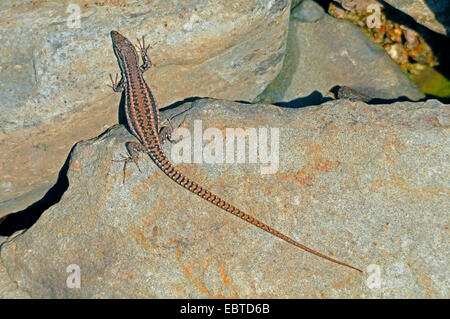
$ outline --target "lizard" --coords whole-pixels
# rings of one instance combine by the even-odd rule
[[[124,92],[125,98],[125,112],[129,128],[132,134],[137,138],[138,142],[126,142],[126,148],[129,154],[120,161],[124,161],[124,177],[127,164],[132,162],[137,165],[139,152],[147,153],[158,167],[171,179],[186,189],[227,212],[291,244],[317,256],[358,271],[362,273],[360,269],[325,255],[301,244],[232,205],[189,178],[182,173],[169,161],[162,148],[162,143],[166,140],[172,141],[170,133],[166,128],[161,126],[158,105],[149,87],[145,81],[143,75],[152,65],[147,53],[149,46],[145,46],[144,37],[139,41],[137,48],[125,37],[116,31],[111,31],[112,44],[121,72],[121,80],[117,83],[117,75],[115,82],[110,75],[112,89],[116,92]],[[143,64],[139,65],[139,59],[136,48],[140,51]]]

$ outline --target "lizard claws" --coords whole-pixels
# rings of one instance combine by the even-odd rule
[[[122,159],[118,160],[112,159],[113,162],[124,162],[123,173],[123,184],[125,184],[125,174],[126,168],[129,162],[134,162],[140,172],[142,172],[138,164],[138,163],[137,159],[133,157],[120,154],[121,158]]]
[[[148,44],[147,46],[145,43],[145,36],[142,36],[142,40],[141,41],[138,37],[137,40],[138,45],[136,46],[135,46],[139,51],[144,52],[146,53],[150,47],[154,46],[160,42],[161,41],[154,42],[153,45]]]
[[[145,52],[146,53],[150,47],[150,45],[145,46],[145,38],[146,37],[142,36],[142,41],[138,38],[137,37],[138,48],[141,52]]]
[[[118,88],[122,85],[120,84],[122,83],[118,82],[118,73],[115,74],[115,79],[113,80],[111,73],[109,73],[110,81],[111,81],[111,85],[109,84],[106,85],[110,87],[114,90],[113,91],[117,92],[121,90]]]

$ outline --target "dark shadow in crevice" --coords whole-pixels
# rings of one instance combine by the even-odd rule
[[[414,101],[405,96],[400,96],[400,97],[393,99],[389,99],[373,98],[369,100],[366,104],[373,105],[388,104],[392,104],[398,102],[422,102],[426,100],[427,99],[423,99]]]
[[[447,35],[450,35],[450,21],[449,17],[450,11],[450,4],[448,1],[440,0],[425,0],[425,3],[428,8],[434,13],[435,19],[445,27]],[[438,10],[439,6],[442,6],[440,5],[444,5],[447,12],[446,11],[447,20],[443,19],[445,14],[443,12]]]
[[[197,97],[188,97],[183,100],[175,102],[165,107],[160,109],[160,121],[161,125],[164,125],[165,120],[171,120],[171,121],[175,118],[184,114],[184,117],[180,117],[180,121],[182,121],[177,124],[180,125],[186,120],[187,112],[192,109],[195,105],[190,105],[187,107],[180,107],[187,103],[191,103],[205,98],[195,96]],[[175,124],[177,121],[173,122],[169,122]]]
[[[334,99],[328,96],[323,96],[319,91],[315,91],[308,96],[304,97],[297,98],[288,102],[281,102],[271,103],[274,105],[287,108],[302,108],[310,106],[316,106],[326,102],[334,100]],[[405,96],[401,96],[394,99],[390,99],[372,98],[364,103],[371,105],[386,104],[390,104],[398,102],[421,102],[426,101],[429,97],[419,100],[412,100]],[[336,96],[338,89],[339,91],[340,86],[335,86],[329,91]]]
[[[68,188],[69,184],[67,174],[69,159],[74,148],[73,146],[62,167],[58,174],[58,179],[54,186],[52,186],[42,198],[25,209],[21,211],[15,212],[5,216],[0,225],[0,236],[10,236],[17,231],[30,228],[39,218],[43,212],[60,201],[61,197]]]
[[[390,104],[398,102],[421,102],[425,101],[431,97],[426,97],[419,100],[412,100],[406,96],[402,96],[395,98],[389,99],[377,98],[369,97],[365,94],[364,97],[369,99],[365,100],[363,98],[359,99],[353,99],[363,101],[367,104],[371,105],[384,104]],[[338,96],[339,89],[343,87],[340,86],[334,86],[330,91],[334,96]]]
[[[300,97],[295,99],[288,102],[281,102],[271,103],[274,105],[287,108],[301,108],[310,106],[319,105],[328,101],[332,101],[332,98],[327,96],[324,97],[321,93],[317,91],[313,91],[311,94],[305,97]]]
[[[325,12],[328,12],[329,4],[334,1],[330,0],[313,0],[317,3],[321,6],[322,6]],[[336,4],[340,6],[337,2]]]
[[[253,103],[249,101],[245,100],[234,100],[234,102],[244,104],[249,104],[247,105],[252,104],[261,104],[259,103]]]
[[[194,97],[190,97],[186,98],[183,100],[175,102],[167,106],[160,109],[160,111],[165,111],[174,109],[181,105],[185,103],[192,102],[199,100],[209,98],[207,97],[200,97],[196,96]]]
[[[431,95],[427,94],[425,100],[431,99],[435,99],[439,101],[444,104],[450,104],[450,97],[448,98],[444,98]]]

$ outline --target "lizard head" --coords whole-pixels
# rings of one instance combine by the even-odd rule
[[[136,52],[134,47],[132,43],[125,37],[118,32],[113,30],[110,34],[111,34],[112,41],[114,50],[117,56],[123,60],[124,55],[127,55],[132,54],[136,57]]]

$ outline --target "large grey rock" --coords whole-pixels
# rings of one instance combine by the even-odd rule
[[[414,18],[418,23],[422,24],[432,30],[448,36],[450,35],[450,1],[446,0],[384,0],[389,4]]]
[[[251,100],[261,93],[279,72],[284,57],[290,7],[290,0],[275,0],[223,1],[219,4],[214,0],[162,1],[128,1],[126,5],[105,1],[101,5],[89,3],[79,7],[72,1],[32,1],[3,0],[0,4],[1,17],[0,22],[0,153],[0,216],[24,208],[42,197],[55,181],[67,153],[76,141],[98,135],[104,128],[117,122],[117,109],[120,97],[105,85],[109,83],[108,73],[117,73],[119,69],[112,49],[109,31],[117,29],[134,42],[136,38],[145,35],[147,43],[153,44],[148,53],[156,66],[144,76],[153,88],[160,107],[193,96],[207,96],[235,100]],[[80,16],[80,28],[71,28],[71,20],[77,13],[69,11],[78,8]]]
[[[449,188],[449,106],[436,101],[370,106],[363,103],[340,100],[302,109],[283,109],[268,105],[248,105],[207,99],[194,102],[184,124],[192,133],[194,120],[202,120],[203,129],[210,128],[217,134],[225,134],[227,128],[279,128],[279,168],[271,174],[261,175],[261,162],[237,164],[182,163],[178,165],[184,173],[242,209],[297,240],[317,250],[360,267],[366,272],[362,274],[311,255],[272,236],[221,210],[184,189],[169,179],[145,155],[141,156],[140,173],[133,164],[126,169],[126,185],[122,185],[122,163],[111,162],[125,152],[124,143],[133,139],[123,126],[114,126],[98,138],[78,143],[72,153],[68,171],[69,187],[58,204],[47,210],[29,230],[2,244],[0,252],[0,282],[6,278],[11,282],[0,285],[0,296],[6,295],[3,286],[16,293],[24,291],[31,297],[105,298],[110,297],[189,298],[298,298],[302,297],[351,298],[449,298],[448,192]],[[80,266],[81,288],[67,288],[68,265]],[[220,145],[221,138],[203,142],[205,148]],[[174,160],[172,145],[165,145],[166,153]]]
[[[340,20],[327,15],[313,23],[299,21],[297,17],[302,15],[296,10],[310,10],[315,6],[306,6],[307,0],[305,0],[302,5],[294,9],[289,28],[287,52],[282,69],[277,77],[256,100],[267,103],[286,102],[299,98],[309,96],[316,91],[323,96],[328,96],[329,90],[336,86],[346,86],[351,87],[373,97],[385,99],[393,99],[404,96],[416,101],[424,97],[423,93],[415,86],[381,47],[376,44],[361,30],[356,26],[347,21]],[[306,12],[303,16],[310,16]]]

